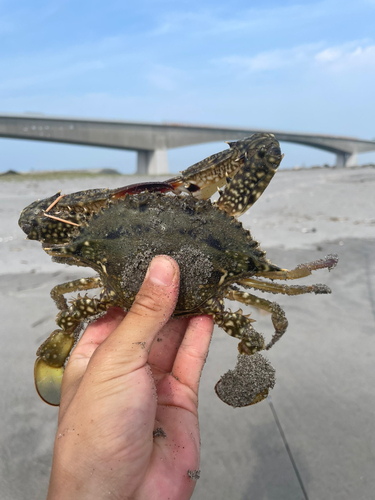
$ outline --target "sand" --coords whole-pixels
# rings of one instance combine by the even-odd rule
[[[279,172],[258,202],[240,219],[275,264],[289,268],[336,252],[341,261],[333,272],[319,271],[303,283],[326,283],[332,290],[332,295],[277,297],[289,321],[288,333],[266,355],[276,370],[276,386],[271,392],[274,414],[267,400],[250,407],[234,409],[223,404],[216,396],[213,387],[222,374],[235,366],[238,343],[216,327],[201,383],[199,408],[202,445],[201,473],[193,498],[205,500],[222,499],[240,500],[247,499],[287,500],[308,499],[351,500],[355,498],[372,499],[375,486],[375,435],[374,431],[375,393],[373,380],[375,353],[375,168],[319,169]],[[93,274],[90,270],[56,264],[43,252],[37,242],[27,241],[17,225],[20,210],[35,199],[50,196],[61,189],[63,193],[97,187],[117,187],[138,181],[134,176],[98,178],[12,181],[0,180],[0,285],[2,317],[0,363],[1,398],[0,415],[0,495],[2,500],[44,499],[46,495],[57,414],[57,410],[42,403],[34,392],[32,372],[36,349],[54,328],[55,306],[49,296],[50,289],[57,283]],[[269,316],[254,313],[256,329],[264,333],[269,341],[273,332]],[[285,441],[294,460],[294,468],[286,446]]]

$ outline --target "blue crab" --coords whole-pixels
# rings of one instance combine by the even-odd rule
[[[229,143],[229,148],[198,163],[165,182],[143,183],[115,189],[94,189],[66,195],[56,194],[52,197],[34,202],[22,211],[19,222],[28,239],[40,241],[44,250],[57,262],[90,267],[98,274],[93,277],[80,279],[55,286],[50,293],[59,310],[56,320],[58,327],[38,349],[35,367],[35,381],[38,394],[49,404],[58,405],[60,400],[60,386],[66,360],[73,347],[83,322],[102,314],[111,306],[119,306],[126,310],[130,308],[142,282],[149,263],[156,254],[168,254],[178,262],[181,272],[180,294],[174,313],[175,317],[208,314],[231,336],[240,340],[238,348],[240,353],[259,361],[259,351],[270,348],[285,333],[288,323],[281,306],[239,288],[291,295],[310,293],[331,293],[326,285],[292,286],[276,283],[275,280],[294,280],[310,275],[313,270],[334,267],[338,259],[335,255],[288,270],[281,268],[267,260],[258,243],[237,219],[256,202],[273,177],[282,159],[279,143],[272,134],[255,134],[249,138]],[[253,328],[253,320],[240,309],[235,312],[225,309],[224,298],[270,311],[275,333],[267,345],[262,335]],[[265,398],[273,382],[269,377],[245,403],[253,404]],[[101,287],[99,298],[79,295],[68,304],[63,294],[88,290]],[[219,199],[214,203],[208,199],[219,189]]]

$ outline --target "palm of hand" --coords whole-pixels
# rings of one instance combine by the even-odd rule
[[[204,317],[169,321],[157,334],[147,352],[147,341],[128,342],[129,359],[118,360],[116,351],[124,348],[122,340],[104,342],[121,323],[124,313],[119,310],[113,310],[103,318],[88,328],[72,355],[65,373],[57,439],[65,438],[64,444],[59,443],[61,453],[65,458],[69,455],[67,470],[69,475],[78,468],[82,477],[96,476],[91,485],[83,484],[81,489],[89,494],[81,498],[99,498],[110,490],[117,498],[162,499],[187,499],[191,497],[195,485],[188,475],[188,470],[199,469],[199,432],[197,411],[199,378],[207,354],[212,328],[212,318]],[[120,376],[118,363],[123,363],[122,370]]]

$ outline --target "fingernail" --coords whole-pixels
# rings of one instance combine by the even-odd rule
[[[159,256],[152,260],[148,270],[148,278],[154,283],[158,285],[169,286],[172,284],[175,273],[175,269],[170,260],[163,256]]]

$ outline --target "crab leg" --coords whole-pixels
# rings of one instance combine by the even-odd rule
[[[267,271],[263,273],[257,273],[256,276],[259,277],[265,277],[269,279],[280,279],[282,280],[297,279],[311,275],[313,270],[323,269],[326,268],[330,271],[337,265],[338,260],[338,256],[335,254],[330,254],[323,259],[303,264],[298,265],[295,269],[291,270],[283,269],[279,271],[275,271],[271,272]]]
[[[102,282],[100,277],[88,277],[71,281],[57,285],[51,290],[50,294],[55,303],[60,310],[67,309],[67,301],[63,295],[66,293],[87,290],[102,287]]]
[[[255,330],[252,325],[254,321],[242,314],[241,310],[235,313],[226,311],[222,315],[217,314],[214,318],[215,322],[225,330],[229,335],[241,340],[238,346],[238,349],[241,354],[246,354],[250,355],[256,352],[264,349],[264,339],[263,335]]]
[[[160,192],[162,193],[174,190],[173,189],[173,186],[168,181],[164,182],[152,182],[138,183],[115,189],[111,191],[111,197],[116,199],[119,198],[123,198],[127,195],[132,195],[141,193],[147,190],[149,192]]]
[[[271,313],[271,318],[275,331],[275,332],[270,342],[266,345],[265,349],[268,350],[280,339],[287,329],[288,323],[284,311],[277,303],[273,303],[268,300],[261,298],[255,296],[246,292],[231,290],[225,295],[229,300],[238,301],[250,306],[254,306]]]
[[[213,155],[191,166],[175,177],[167,181],[177,193],[186,192],[191,194],[198,199],[209,199],[218,189],[226,184],[228,175],[233,175],[241,166],[241,162],[237,161],[239,156],[238,152],[235,148],[231,148]]]
[[[255,321],[242,314],[241,310],[234,312],[224,310],[224,304],[222,300],[212,299],[207,303],[206,307],[201,309],[201,312],[212,316],[216,324],[225,330],[226,333],[231,336],[241,340],[241,341],[238,347],[240,353],[252,355],[256,352],[264,349],[264,337],[254,329],[251,324]]]
[[[251,278],[246,278],[237,281],[238,284],[244,287],[257,289],[266,292],[277,294],[292,295],[297,295],[309,293],[322,294],[327,294],[332,292],[329,287],[323,284],[303,285],[296,285],[290,286],[283,284],[279,284],[271,282],[266,282]]]
[[[116,303],[111,295],[111,301],[100,300],[92,298],[78,296],[71,304],[70,307],[63,310],[58,314],[56,321],[58,325],[61,329],[55,330],[39,348],[37,352],[38,357],[35,363],[34,369],[35,385],[39,395],[46,403],[57,406],[60,402],[62,377],[63,375],[65,362],[70,353],[76,339],[76,333],[78,328],[85,319],[103,312]]]

